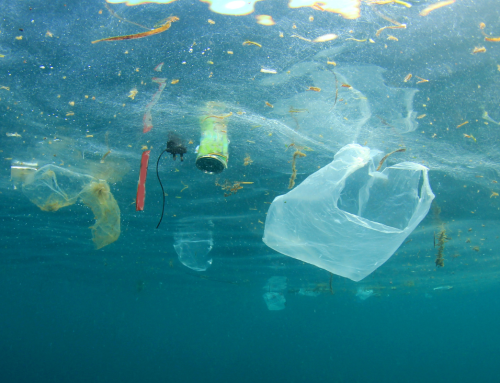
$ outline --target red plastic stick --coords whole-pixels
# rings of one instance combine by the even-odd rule
[[[145,195],[145,185],[147,174],[149,159],[150,153],[150,149],[142,153],[141,163],[140,170],[136,200],[136,211],[144,211]]]

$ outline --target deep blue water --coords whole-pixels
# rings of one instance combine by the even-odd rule
[[[208,4],[195,1],[140,5],[108,4],[120,18],[107,11],[104,1],[1,3],[0,64],[0,383],[110,382],[497,382],[500,337],[496,331],[500,318],[499,294],[500,128],[500,43],[486,42],[483,35],[500,36],[500,11],[495,0],[461,0],[420,17],[419,13],[434,1],[408,0],[407,4],[360,4],[360,18],[349,20],[336,14],[308,7],[289,9],[286,2],[262,1],[246,16],[221,15],[208,10]],[[358,283],[272,250],[262,242],[268,210],[276,197],[288,193],[295,149],[307,155],[296,159],[295,191],[312,174],[329,164],[338,151],[350,143],[386,153],[405,148],[386,159],[385,167],[405,161],[426,165],[435,199],[427,215],[388,261]],[[89,208],[88,180],[108,184],[116,204],[120,236],[96,251],[91,228],[101,216]],[[229,138],[228,168],[218,175],[204,173],[195,165],[203,120],[209,115]],[[145,31],[122,18],[151,27],[172,14],[180,18],[167,31],[146,38],[91,44],[95,40]],[[163,201],[155,167],[171,132],[179,135],[187,149],[183,162],[165,154],[157,164],[166,194],[165,217],[157,230]],[[136,195],[142,151],[151,149],[144,211],[136,211]],[[174,246],[202,241],[202,245],[187,254],[200,261],[200,249],[210,249],[197,271]],[[165,88],[151,108],[153,130],[143,134],[143,117],[160,86],[154,78],[164,78]],[[361,236],[344,246],[346,252],[361,244],[369,256],[382,251]],[[409,216],[408,207],[396,204],[382,211],[383,217]],[[19,175],[14,167],[31,163],[38,183]],[[440,233],[445,233],[444,267],[436,267]],[[356,211],[358,198],[344,191],[340,204]],[[255,22],[258,14],[272,15],[276,25],[266,27]],[[296,224],[319,212],[297,208]],[[280,310],[271,310],[265,293],[276,293]],[[318,44],[311,40],[332,32],[339,38]],[[341,243],[352,234],[340,231],[330,237]],[[404,23],[407,28],[379,30],[396,23]],[[66,207],[50,203],[69,201],[71,192],[76,196]],[[357,191],[361,177],[347,185]],[[59,207],[58,211],[42,211],[43,207]],[[472,54],[473,48],[484,47],[486,51]],[[247,39],[261,45],[242,45]],[[57,171],[56,182],[47,168]],[[162,72],[153,70],[163,61]]]
[[[134,276],[119,279],[105,270],[96,271],[94,281],[72,281],[45,268],[38,271],[47,275],[40,281],[31,281],[22,274],[2,278],[2,381],[17,382],[39,381],[48,382],[75,381],[210,381],[337,381],[344,382],[420,381],[495,382],[499,338],[495,332],[500,313],[496,303],[497,289],[478,292],[446,293],[427,298],[415,294],[358,302],[353,297],[323,296],[312,300],[305,297],[290,297],[284,311],[268,311],[259,296],[248,286],[217,286],[207,281],[185,280],[182,285],[173,285],[167,276],[158,279],[164,284],[146,282],[143,291],[136,292]]]

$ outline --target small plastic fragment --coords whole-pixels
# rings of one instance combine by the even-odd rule
[[[256,46],[260,48],[263,46],[259,43],[248,40],[247,40],[245,41],[244,41],[242,45],[252,45]]]
[[[171,25],[171,23],[179,20],[179,18],[175,16],[170,16],[172,17],[167,18],[164,24],[157,28],[152,30],[140,33],[130,35],[118,36],[100,39],[98,40],[92,41],[92,45],[99,42],[110,41],[126,40],[142,38],[156,34],[160,33],[169,29]]]
[[[325,42],[333,40],[338,38],[338,35],[331,33],[330,34],[326,34],[318,37],[312,40],[314,42]]]
[[[161,72],[162,68],[164,64],[164,62],[161,62],[161,63],[157,65],[154,69],[154,71]]]
[[[455,3],[456,0],[446,0],[448,1],[444,1],[438,2],[429,6],[422,11],[420,12],[420,16],[426,16],[431,12],[435,10],[451,4]]]
[[[479,46],[480,47],[475,47],[471,53],[471,54],[484,53],[487,51],[485,47]]]
[[[257,23],[261,25],[270,26],[275,25],[275,23],[272,17],[273,16],[265,15],[256,15]]]
[[[270,74],[276,74],[277,72],[276,70],[268,68],[261,68],[260,72]]]
[[[143,117],[143,133],[147,133],[153,128],[151,110],[158,101],[163,91],[166,86],[166,80],[168,79],[162,78],[158,78],[154,77],[156,78],[152,78],[152,81],[158,83],[159,87],[157,92],[155,92],[150,102],[147,104],[145,113]]]

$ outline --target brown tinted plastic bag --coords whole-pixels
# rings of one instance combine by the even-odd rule
[[[95,247],[99,249],[117,240],[120,234],[120,210],[110,190],[108,183],[104,180],[98,180],[89,175],[79,173],[53,165],[46,165],[27,177],[23,184],[23,191],[27,197],[43,211],[56,211],[61,208],[75,203],[80,199],[87,206],[91,208],[95,216],[96,222],[91,228]]]
[[[92,209],[96,220],[95,224],[91,227],[93,239],[97,250],[117,240],[120,234],[120,211],[116,201],[110,191],[108,183],[104,180],[100,180],[92,183],[86,187],[80,196],[83,203]]]

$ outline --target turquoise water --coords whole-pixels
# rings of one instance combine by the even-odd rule
[[[498,324],[499,200],[500,43],[485,41],[483,34],[500,37],[499,10],[493,0],[455,2],[420,17],[419,13],[433,1],[409,1],[405,4],[360,4],[360,18],[349,20],[335,13],[266,0],[255,4],[255,12],[240,17],[211,12],[206,3],[192,1],[128,6],[101,2],[36,2],[5,4],[0,29],[0,150],[1,234],[0,281],[0,382],[190,382],[279,381],[388,382],[497,381]],[[299,150],[294,191],[348,144],[358,144],[382,154],[405,148],[387,158],[384,167],[410,161],[427,167],[434,200],[426,216],[389,259],[359,283],[272,250],[262,242],[268,211],[275,198],[289,192],[294,152]],[[227,169],[218,175],[205,173],[196,166],[201,121],[209,117],[229,139]],[[167,31],[143,38],[91,44],[95,40],[147,31],[123,19],[150,27],[170,16],[179,17]],[[174,132],[185,146],[184,162],[165,153],[157,163],[165,193],[165,211],[161,226],[162,193],[156,174],[156,162]],[[144,211],[135,211],[141,152],[150,150]],[[360,238],[345,246],[345,252],[363,245],[368,257],[384,250]],[[410,215],[409,207],[387,207],[386,216]],[[443,267],[436,266],[440,234],[444,234]],[[258,25],[255,15],[272,15],[275,26]],[[341,196],[340,206],[358,206],[346,190]],[[90,185],[109,185],[109,193],[89,194]],[[143,119],[149,110],[153,128],[143,134]],[[296,209],[297,220],[304,221],[315,211]],[[313,42],[317,37],[333,33],[339,37],[325,42]],[[336,233],[331,240],[337,244],[349,236]],[[405,28],[379,30],[397,24],[406,24]],[[94,237],[102,228],[104,243]],[[486,52],[471,53],[482,46]],[[349,187],[360,186],[357,178]]]

